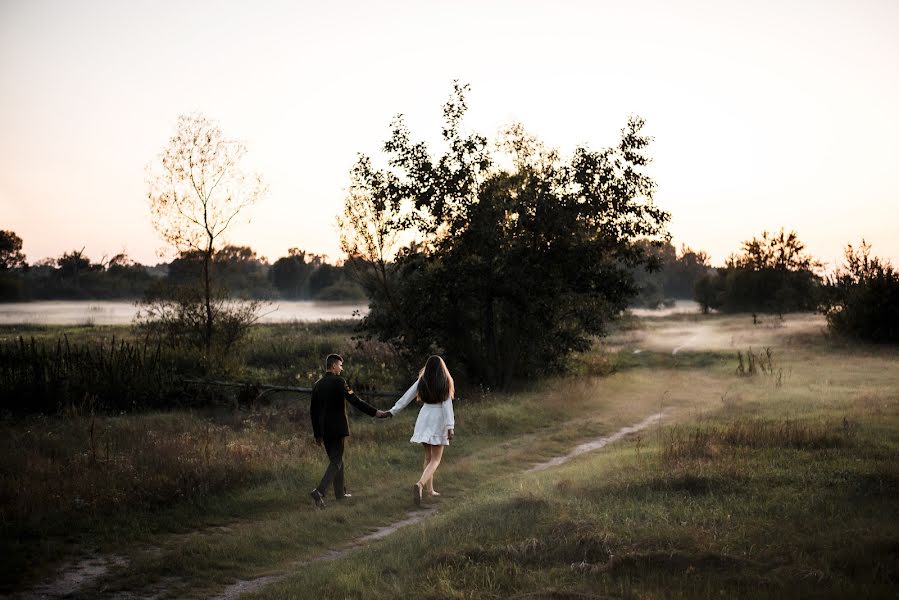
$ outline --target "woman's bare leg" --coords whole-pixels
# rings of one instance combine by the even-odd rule
[[[423,472],[427,467],[431,460],[431,454],[433,446],[426,444],[422,444],[425,454],[423,466]],[[435,492],[433,488],[433,476],[431,479],[423,484],[423,491],[429,495],[439,495],[439,493]]]
[[[423,484],[423,488],[425,493],[430,496],[440,496],[439,492],[434,489],[434,475],[432,474],[430,478]],[[431,446],[427,445],[426,448],[428,448],[428,460],[423,467],[426,469],[431,460],[431,456],[433,455],[435,446]]]
[[[424,452],[423,473],[426,471],[431,459],[431,446],[422,442],[422,447]],[[425,491],[425,487],[420,480],[414,485],[418,490],[414,492],[415,505],[420,505],[421,500]]]
[[[433,479],[435,472],[439,465],[442,459],[443,449],[443,445],[425,445],[430,451],[430,460],[425,467],[418,484],[425,490],[433,493]]]
[[[427,467],[430,461],[430,455],[431,453],[429,444],[421,444],[423,448],[424,452],[424,456],[423,471]]]

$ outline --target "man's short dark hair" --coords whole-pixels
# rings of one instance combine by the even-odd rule
[[[338,362],[343,362],[344,359],[340,355],[336,354],[329,354],[326,360],[326,370],[330,370],[333,365]]]

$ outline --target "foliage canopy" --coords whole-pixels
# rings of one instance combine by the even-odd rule
[[[0,230],[0,271],[4,271],[23,267],[27,264],[25,255],[21,252],[23,244],[23,241],[15,232],[7,230]]]
[[[828,280],[820,308],[827,318],[830,329],[840,334],[876,342],[899,343],[899,274],[890,263],[870,254],[871,246],[863,240],[858,248],[848,244],[844,253],[846,264],[835,272]]]
[[[630,269],[653,260],[639,240],[668,241],[665,225],[670,215],[653,204],[655,183],[642,169],[651,161],[646,152],[651,139],[641,133],[643,119],[630,117],[616,146],[597,151],[578,146],[567,161],[516,124],[503,131],[493,151],[483,135],[463,132],[467,87],[457,83],[443,110],[445,152],[435,156],[424,142],[414,142],[401,114],[394,119],[385,148],[387,168],[377,168],[369,157],[361,155],[351,174],[351,185],[342,219],[343,246],[356,266],[357,276],[371,298],[371,308],[362,325],[368,332],[394,344],[415,364],[429,353],[444,352],[449,363],[473,381],[490,386],[505,386],[515,379],[561,369],[572,352],[587,350],[591,336],[604,334],[607,322],[625,308],[636,290]],[[398,250],[398,240],[414,236],[416,241]]]
[[[694,289],[694,297],[706,313],[710,309],[718,309],[727,312],[766,312],[782,314],[787,312],[812,311],[816,309],[821,279],[815,271],[822,266],[808,254],[795,231],[786,232],[783,228],[776,235],[765,231],[762,235],[743,242],[741,254],[729,257],[726,266],[697,280]]]

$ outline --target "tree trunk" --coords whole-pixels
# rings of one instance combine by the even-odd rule
[[[499,360],[496,333],[496,327],[494,309],[494,301],[492,297],[485,298],[483,310],[483,324],[482,336],[484,343],[485,358],[483,367],[485,379],[494,387],[498,385],[502,385],[501,376],[497,378],[497,367],[501,367]]]
[[[205,330],[204,338],[207,356],[209,355],[212,343],[213,321],[213,317],[211,305],[211,287],[210,270],[212,254],[212,240],[210,240],[204,255],[204,267],[203,271],[204,279],[204,300],[206,313]]]

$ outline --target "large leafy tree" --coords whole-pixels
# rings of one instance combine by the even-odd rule
[[[71,277],[77,282],[80,274],[95,268],[102,268],[102,265],[94,265],[84,253],[84,247],[80,250],[75,250],[65,253],[56,260],[57,265],[63,277]]]
[[[729,262],[737,267],[746,268],[756,271],[770,270],[784,272],[790,271],[794,272],[808,271],[821,266],[818,262],[806,252],[804,243],[800,241],[796,232],[792,230],[788,232],[782,227],[778,234],[772,234],[767,231],[763,231],[762,235],[743,242],[741,254],[731,258]]]
[[[463,132],[467,87],[457,84],[443,111],[445,152],[435,157],[423,142],[414,142],[401,115],[394,120],[391,135],[384,146],[388,167],[379,170],[370,158],[361,156],[354,169],[345,215],[364,214],[363,227],[344,227],[344,248],[356,262],[368,261],[377,277],[361,278],[372,300],[364,328],[402,349],[413,362],[421,362],[427,352],[442,351],[473,380],[488,385],[506,385],[514,379],[559,369],[573,351],[587,349],[591,336],[603,334],[607,322],[623,309],[636,291],[630,269],[651,260],[639,239],[667,240],[665,225],[670,216],[653,203],[655,184],[642,170],[651,161],[645,152],[651,140],[642,134],[643,120],[630,118],[616,146],[598,151],[578,147],[566,161],[516,124],[503,132],[494,152],[484,136]],[[414,233],[415,242],[400,250],[388,267],[388,243]]]
[[[15,232],[6,230],[0,230],[0,271],[4,271],[23,267],[27,264],[25,255],[22,253],[23,241]]]

